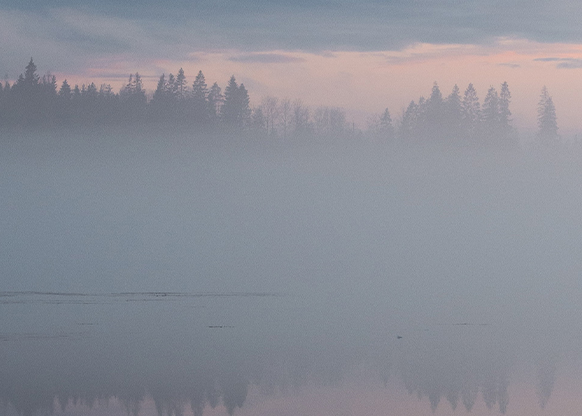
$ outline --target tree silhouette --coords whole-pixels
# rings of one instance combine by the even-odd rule
[[[221,113],[221,108],[224,101],[224,96],[222,95],[222,91],[218,84],[215,82],[210,89],[207,96],[208,102],[209,112],[209,116],[211,123],[215,124],[218,122],[219,116]]]
[[[230,79],[225,91],[224,98],[224,103],[221,109],[222,111],[222,121],[228,126],[241,129],[248,125],[249,125],[251,116],[250,101],[248,92],[242,83],[239,87],[233,74]]]
[[[538,103],[538,138],[546,142],[557,140],[559,138],[557,120],[555,107],[552,99],[547,90],[546,86],[544,86],[541,92],[540,99]]]
[[[210,117],[210,112],[208,100],[208,90],[204,75],[203,75],[202,71],[199,71],[192,86],[192,91],[191,95],[192,103],[192,112],[193,120],[198,123],[204,123],[208,121]]]
[[[392,119],[389,111],[387,107],[380,117],[380,121],[379,128],[380,126],[380,131],[385,138],[388,139],[392,139],[394,134],[394,131],[392,123]]]
[[[427,101],[423,113],[424,114],[423,121],[423,133],[428,137],[436,139],[441,139],[445,132],[444,123],[445,123],[444,104],[442,94],[436,82],[434,82],[431,95]]]
[[[266,132],[268,136],[273,135],[276,122],[279,116],[279,111],[280,107],[278,105],[278,98],[270,96],[263,98],[261,102],[261,107],[265,117],[266,125]]]
[[[418,105],[412,100],[403,114],[400,124],[399,135],[402,140],[409,141],[414,138],[417,125],[418,115]]]
[[[309,131],[310,127],[310,112],[308,107],[304,106],[300,99],[296,99],[293,103],[293,117],[292,122],[293,126],[293,130],[295,134],[303,134]]]
[[[462,104],[462,111],[463,129],[468,138],[474,140],[478,132],[481,116],[480,103],[475,89],[472,83],[470,83],[464,93]]]
[[[511,112],[509,109],[511,98],[511,94],[507,82],[504,82],[501,87],[499,99],[499,119],[500,125],[499,125],[501,133],[506,136],[510,133],[511,129]]]
[[[455,84],[451,93],[446,99],[445,105],[446,113],[447,134],[454,140],[456,141],[460,139],[462,135],[463,121],[462,106],[459,87]]]
[[[487,140],[496,140],[499,133],[500,135],[500,105],[498,93],[492,85],[488,91],[483,104],[483,112],[482,110],[483,118],[484,132]]]

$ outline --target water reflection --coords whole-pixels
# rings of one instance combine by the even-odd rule
[[[292,296],[276,293],[200,293],[158,292],[96,294],[80,293],[3,292],[1,296],[2,317],[19,322],[19,330],[0,333],[0,398],[5,414],[31,415],[48,413],[89,414],[96,408],[113,415],[117,411],[134,415],[155,413],[168,416],[201,415],[214,409],[231,414],[244,407],[248,396],[258,391],[263,398],[289,393],[300,397],[303,392],[327,386],[343,388],[355,378],[362,385],[406,390],[410,396],[427,402],[426,408],[434,411],[448,407],[454,411],[473,411],[480,398],[487,409],[506,414],[510,402],[510,381],[523,367],[523,351],[508,335],[507,329],[486,323],[459,322],[402,327],[397,331],[381,329],[374,336],[354,337],[357,329],[325,324],[334,320],[331,315],[311,320],[299,313],[309,306]],[[540,408],[546,407],[554,386],[558,357],[537,351],[532,363],[537,369],[537,381],[531,385],[538,395]],[[272,318],[283,312],[288,319],[301,319],[301,325],[277,328],[282,321]],[[326,300],[331,311],[334,301]]]

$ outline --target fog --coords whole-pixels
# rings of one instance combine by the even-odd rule
[[[512,385],[529,385],[540,410],[552,403],[552,393],[561,376],[581,381],[580,279],[581,263],[582,147],[523,146],[519,149],[447,149],[436,146],[410,148],[357,138],[296,138],[287,142],[234,135],[202,135],[150,126],[146,129],[94,131],[3,132],[0,145],[0,265],[0,409],[8,415],[49,412],[86,415],[116,399],[121,413],[173,415],[244,411],[249,396],[297,395],[324,386],[349,386],[350,380],[365,378],[361,385],[406,391],[412,402],[422,399],[427,413],[443,408],[463,414],[481,403],[495,412],[519,415],[519,407],[512,408]],[[116,414],[114,405],[104,414]]]

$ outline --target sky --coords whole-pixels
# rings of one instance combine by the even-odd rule
[[[115,88],[121,87],[130,73],[140,71],[148,89],[154,89],[157,78],[163,73],[175,73],[183,66],[190,82],[201,69],[209,81],[224,86],[232,73],[249,89],[254,105],[267,95],[302,99],[309,106],[329,105],[346,108],[348,119],[363,125],[370,114],[382,112],[387,106],[396,120],[410,101],[429,94],[433,83],[437,82],[446,96],[457,83],[463,92],[472,81],[482,101],[488,88],[508,81],[512,93],[514,126],[526,130],[536,129],[536,107],[541,89],[545,84],[554,100],[562,135],[571,135],[582,129],[577,110],[582,106],[582,76],[582,29],[577,18],[578,3],[570,0],[547,1],[403,0],[382,1],[324,0],[227,0],[117,1],[59,0],[48,2],[37,0],[0,0],[0,76],[5,80],[16,79],[32,55],[42,73],[49,71],[57,76],[59,81],[109,83]]]

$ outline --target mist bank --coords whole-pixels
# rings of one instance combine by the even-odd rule
[[[342,382],[356,366],[366,363],[375,381],[391,377],[435,406],[442,399],[470,409],[479,394],[501,412],[507,407],[514,374],[535,374],[529,381],[547,401],[559,370],[574,367],[580,357],[580,258],[582,150],[573,145],[567,148],[490,149],[430,147],[397,147],[383,141],[360,140],[351,136],[308,136],[296,141],[265,141],[259,137],[222,134],[193,136],[189,131],[143,128],[137,131],[43,132],[4,135],[0,145],[0,212],[1,316],[0,396],[22,413],[45,408],[57,395],[64,402],[75,397],[129,397],[135,402],[155,393],[160,379],[178,403],[194,394],[203,394],[211,405],[217,395],[199,384],[214,386],[228,403],[243,403],[248,386],[308,385],[311,380]]]

